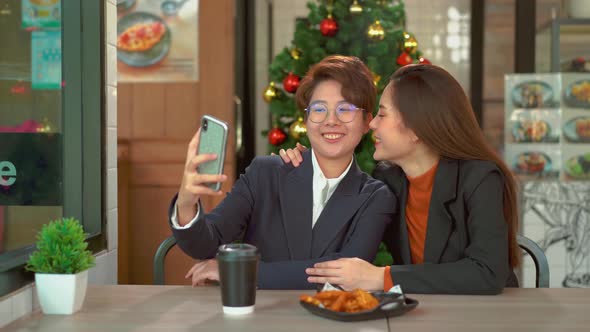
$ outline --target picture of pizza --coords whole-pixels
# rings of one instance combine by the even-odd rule
[[[166,32],[166,26],[160,22],[156,21],[155,22],[145,23],[137,23],[127,28],[118,36],[117,45],[118,49],[130,52],[141,52],[149,50],[160,41]]]

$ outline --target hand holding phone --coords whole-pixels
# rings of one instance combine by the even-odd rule
[[[177,200],[179,222],[182,226],[193,219],[196,213],[196,205],[201,195],[221,195],[221,183],[227,179],[227,176],[222,174],[225,157],[227,139],[228,127],[226,123],[220,120],[210,116],[204,116],[201,122],[201,127],[191,140],[187,152],[187,157],[182,181]]]
[[[201,122],[201,126],[198,150],[197,154],[217,154],[217,159],[199,164],[197,170],[199,174],[209,174],[213,175],[222,174],[224,164],[228,131],[228,127],[226,123],[211,116],[205,115]],[[221,186],[221,182],[215,182],[213,183],[208,183],[208,186],[215,191],[219,190]]]

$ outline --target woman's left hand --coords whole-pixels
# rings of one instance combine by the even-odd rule
[[[347,291],[359,288],[369,291],[378,290],[382,290],[384,285],[384,268],[375,266],[359,258],[342,258],[337,260],[318,263],[314,264],[314,268],[307,268],[306,272],[309,276],[308,281],[314,283],[324,283],[328,282],[334,285],[338,285]]]
[[[216,259],[207,259],[209,260],[198,261],[188,272],[184,278],[192,278],[192,287],[206,285],[208,281],[219,281],[218,265]]]

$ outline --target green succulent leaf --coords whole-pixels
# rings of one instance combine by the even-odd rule
[[[91,252],[87,249],[86,235],[79,221],[74,218],[63,218],[46,223],[37,235],[36,250],[30,256],[25,268],[30,271],[38,273],[57,274],[75,274],[95,266],[95,259]]]

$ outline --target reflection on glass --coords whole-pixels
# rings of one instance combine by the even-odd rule
[[[61,25],[61,0],[12,0],[0,2],[0,36],[3,46],[0,57],[0,256],[10,251],[34,244],[36,234],[43,224],[62,216],[62,155],[62,112]]]

